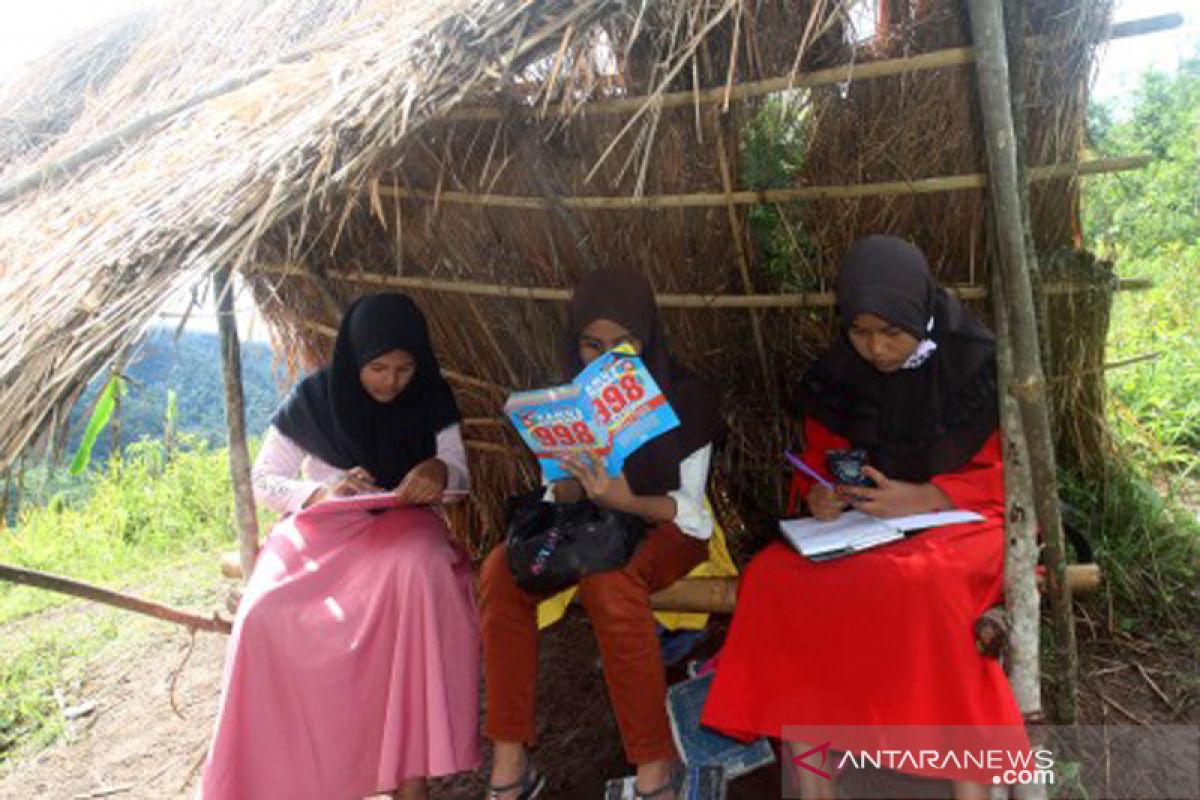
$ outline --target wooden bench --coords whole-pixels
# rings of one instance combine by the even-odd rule
[[[697,577],[683,579],[651,596],[652,608],[661,611],[730,614],[734,611],[739,577]],[[1066,580],[1072,596],[1084,596],[1096,590],[1101,582],[1101,572],[1097,563],[1071,564],[1066,569]],[[242,571],[238,552],[224,553],[221,559],[221,573],[228,578],[242,579]],[[1044,580],[1039,574],[1038,580],[1040,588]]]

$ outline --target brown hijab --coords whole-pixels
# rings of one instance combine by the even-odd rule
[[[801,411],[868,452],[870,463],[890,477],[920,482],[964,466],[999,425],[994,335],[955,298],[935,286],[924,255],[917,247],[893,236],[872,236],[859,240],[842,260],[837,283],[837,302],[842,334],[806,373],[800,387]],[[923,343],[924,358],[911,359],[907,367],[885,375],[858,355],[846,334],[856,314],[871,313],[906,331]]]
[[[579,353],[579,340],[584,327],[599,319],[606,319],[624,326],[643,343],[642,359],[680,419],[680,426],[644,445],[629,457],[623,470],[633,491],[640,495],[661,495],[679,488],[679,465],[690,454],[723,436],[724,426],[719,413],[717,394],[707,383],[678,363],[670,354],[651,285],[641,274],[622,268],[606,268],[589,273],[577,286],[570,301],[568,327],[561,344],[560,358],[566,379],[574,377],[584,366]]]

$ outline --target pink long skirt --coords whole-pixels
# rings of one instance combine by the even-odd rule
[[[430,510],[404,508],[373,515],[363,512],[301,514],[279,521],[264,546],[236,618],[226,658],[223,697],[214,740],[204,771],[201,792],[205,800],[354,799],[396,789],[405,779],[449,774],[476,768],[480,762],[478,731],[479,653],[478,627],[467,556],[450,542],[443,520]]]

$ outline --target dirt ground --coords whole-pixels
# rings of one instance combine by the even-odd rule
[[[63,740],[0,773],[0,798],[153,799],[192,797],[217,708],[225,637],[197,634],[193,649],[187,632],[164,624],[160,634],[96,662],[79,697],[96,705],[92,713],[73,722]],[[552,780],[548,798],[600,798],[605,779],[628,773],[597,661],[598,655],[586,619],[576,612],[544,637],[540,670],[540,747],[536,758]],[[1081,710],[1083,721],[1093,724],[1199,723],[1200,719],[1200,685],[1195,654],[1148,640],[1099,638],[1081,625]],[[743,777],[729,787],[732,799],[779,797],[780,775],[777,767]],[[436,782],[430,795],[444,800],[477,800],[485,795],[483,773]],[[948,796],[947,786],[929,782],[929,796]],[[719,630],[703,647],[712,651],[720,640]]]

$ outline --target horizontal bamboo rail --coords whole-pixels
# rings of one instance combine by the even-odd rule
[[[552,113],[543,114],[544,105],[517,106],[517,110],[540,116],[573,116],[586,117],[635,113],[648,104],[664,109],[696,105],[706,105],[753,98],[784,91],[876,79],[903,74],[974,64],[975,58],[974,47],[959,47],[939,50],[913,56],[849,64],[789,75],[714,87],[698,91],[687,90],[662,94],[658,97],[645,95],[587,102],[574,106],[551,103]],[[1184,18],[1178,14],[1169,14],[1115,24],[1109,30],[1108,39],[1126,38],[1182,27]],[[509,108],[476,106],[459,108],[446,116],[447,121],[483,122],[505,119],[511,112]],[[1054,46],[1046,37],[1031,37],[1027,43],[1034,47]]]
[[[793,89],[806,88],[887,77],[895,75],[970,64],[974,61],[974,50],[968,46],[938,50],[914,56],[854,64],[848,64],[802,73],[734,84],[730,87],[723,85],[698,91],[688,90],[661,94],[658,98],[642,95],[617,99],[586,102],[554,113],[565,113],[570,116],[587,117],[636,113],[649,102],[662,109],[721,103],[728,97],[731,101],[742,100]],[[463,121],[478,122],[504,119],[511,113],[507,107],[462,107],[447,115],[447,121]],[[537,111],[537,106],[517,107],[531,114]]]
[[[957,175],[837,186],[831,185],[762,190],[739,190],[728,194],[719,192],[639,196],[557,196],[553,202],[541,196],[522,196],[474,193],[448,190],[436,191],[392,185],[378,185],[372,190],[381,197],[430,201],[439,206],[445,204],[531,210],[553,210],[558,207],[586,210],[651,210],[713,207],[731,205],[767,205],[808,200],[830,200],[974,190],[986,187],[987,181],[984,172]],[[1128,171],[1143,168],[1152,162],[1148,154],[1033,167],[1029,171],[1029,180],[1040,181]]]
[[[698,577],[694,578],[684,578],[651,596],[651,604],[654,609],[661,611],[728,614],[734,611],[739,577]],[[1073,595],[1078,596],[1089,594],[1099,588],[1102,578],[1098,564],[1088,563],[1067,566],[1067,583]],[[222,576],[240,581],[242,574],[237,552],[229,552],[222,555],[220,565]],[[1039,588],[1043,581],[1039,575]]]
[[[325,276],[338,280],[383,288],[401,289],[525,300],[567,302],[572,290],[560,288],[516,286],[468,281],[347,271],[327,271]],[[793,293],[741,295],[733,294],[689,294],[667,293],[656,294],[657,305],[664,308],[728,309],[751,308],[821,308],[834,306],[835,300],[832,292]],[[946,287],[949,292],[964,300],[981,300],[988,298],[988,290],[983,286],[961,285]],[[1045,293],[1055,295],[1098,290],[1090,284],[1052,283],[1044,287]],[[1141,291],[1153,288],[1153,280],[1141,278],[1121,279],[1116,287],[1117,291]],[[273,267],[257,271],[262,274],[307,278],[308,272],[287,267]],[[304,321],[304,326],[328,337],[336,337],[337,329],[312,321]],[[449,379],[459,379],[464,376],[442,370]]]
[[[651,606],[657,610],[683,612],[734,613],[739,578],[734,577],[684,578],[651,596]],[[1067,583],[1073,596],[1082,596],[1091,593],[1099,587],[1102,577],[1099,565],[1092,563],[1071,565],[1067,566]],[[1043,579],[1039,574],[1038,585],[1042,589]]]

